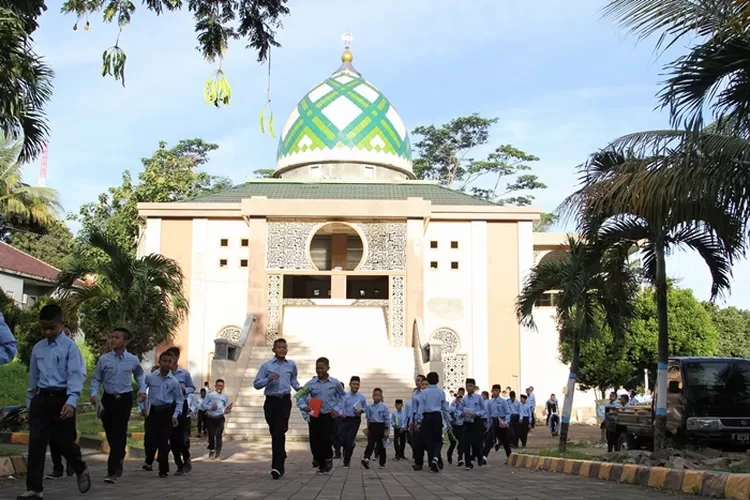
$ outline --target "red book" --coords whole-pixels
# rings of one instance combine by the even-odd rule
[[[311,410],[309,414],[310,417],[317,418],[320,414],[322,406],[323,400],[315,398],[311,398],[308,404]]]

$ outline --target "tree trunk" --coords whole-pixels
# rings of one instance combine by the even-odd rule
[[[567,387],[567,393],[564,400],[563,411],[560,428],[560,432],[559,451],[563,452],[566,451],[570,421],[572,412],[574,391],[575,393],[576,373],[579,365],[580,347],[580,334],[576,332],[568,382]]]
[[[656,387],[656,397],[654,435],[654,451],[663,449],[666,436],[667,412],[667,392],[668,388],[667,377],[669,351],[668,336],[667,283],[664,245],[656,245],[656,278],[655,287],[658,322],[658,365]]]

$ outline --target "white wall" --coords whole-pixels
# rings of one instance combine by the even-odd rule
[[[143,228],[138,241],[137,252],[137,256],[140,257],[147,255],[160,253],[161,247],[161,242],[162,218],[147,218],[145,227]],[[141,365],[148,374],[155,361],[155,349],[150,352],[145,354],[142,359]]]
[[[214,349],[214,339],[224,327],[235,326],[241,329],[246,317],[247,305],[248,269],[240,267],[240,260],[249,258],[248,247],[241,247],[241,239],[248,239],[248,228],[245,221],[194,219],[192,250],[188,358],[188,367],[196,385],[201,386],[207,378]],[[223,248],[220,244],[221,239],[228,239],[228,246]],[[227,266],[222,268],[219,263],[221,259],[227,259]]]

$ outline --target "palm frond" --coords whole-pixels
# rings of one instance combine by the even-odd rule
[[[669,236],[669,242],[676,247],[684,245],[699,253],[701,257],[708,267],[712,277],[711,300],[729,290],[731,285],[732,271],[732,262],[729,257],[726,249],[719,239],[714,236],[712,232],[702,227],[691,225],[686,225],[674,230]]]

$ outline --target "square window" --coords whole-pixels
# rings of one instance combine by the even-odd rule
[[[451,249],[458,249],[459,247],[459,242],[457,241],[451,241]]]
[[[430,269],[435,270],[439,269],[438,268],[438,262],[436,261],[431,261],[430,264]]]
[[[241,246],[244,247],[248,247],[249,243],[249,240],[247,239],[241,239]]]
[[[433,249],[437,249],[438,247],[438,242],[436,240],[432,240],[431,242],[430,240],[430,248]]]
[[[228,239],[223,238],[223,239],[220,240],[220,246],[223,247],[228,247]]]
[[[220,259],[219,263],[219,267],[222,268],[223,268],[227,267],[228,263],[227,259]]]
[[[248,266],[248,260],[246,259],[241,259],[240,262],[240,267],[245,268],[249,267]]]
[[[456,261],[452,261],[451,264],[451,269],[454,270],[458,270],[459,268],[459,263]]]

